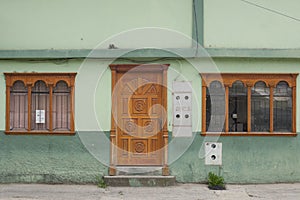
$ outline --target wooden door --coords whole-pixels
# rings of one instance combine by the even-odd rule
[[[167,99],[165,83],[166,85],[166,71],[167,67],[163,65],[145,65],[141,66],[131,65],[119,66],[113,65],[111,67],[113,75],[113,96],[112,132],[111,136],[113,136],[115,130],[115,142],[115,148],[112,152],[113,159],[115,165],[155,165],[160,166],[164,165],[166,152],[164,146],[168,142],[164,139],[164,135],[167,137],[166,103]]]

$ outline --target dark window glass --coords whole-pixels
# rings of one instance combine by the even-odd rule
[[[53,90],[53,104],[52,108],[53,118],[53,130],[59,131],[70,130],[71,107],[70,104],[71,96],[71,92],[66,82],[62,81],[59,81]]]
[[[225,113],[225,93],[224,86],[218,81],[213,81],[207,89],[206,95],[206,131],[209,132],[219,132],[224,131]]]
[[[270,127],[270,109],[269,107],[270,91],[269,89],[264,82],[260,81],[258,81],[251,90],[251,131],[256,132],[268,132]]]
[[[279,132],[291,132],[292,130],[292,90],[288,85],[286,82],[282,81],[277,84],[276,88],[274,88],[273,111],[273,126],[274,131]]]
[[[32,89],[31,102],[31,129],[34,130],[45,130],[49,129],[49,89],[43,81],[37,81]]]
[[[16,130],[14,131],[23,130],[27,130],[28,128],[28,100],[28,93],[27,89],[22,81],[16,81],[10,91],[11,94],[10,99],[10,130]]]
[[[228,115],[229,123],[229,131],[232,132],[246,132],[247,130],[247,89],[241,81],[235,81],[229,89],[229,111]]]

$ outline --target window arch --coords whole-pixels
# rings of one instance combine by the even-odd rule
[[[31,129],[34,130],[49,130],[49,89],[44,81],[40,80],[37,80],[32,88],[31,99]]]
[[[16,80],[11,88],[11,92],[18,92],[22,93],[27,92],[27,89],[23,81],[18,80],[17,82]]]
[[[224,108],[225,102],[225,92],[223,84],[219,81],[212,81],[206,91],[207,96],[206,97],[206,127],[206,131],[213,132],[218,132],[223,131],[224,127],[224,123],[225,117],[224,118],[225,112],[225,106]]]
[[[225,73],[221,74],[207,73],[201,74],[202,80],[202,108],[206,110],[202,114],[202,134],[221,135],[243,135],[288,136],[296,136],[296,79],[299,74],[241,74]],[[218,130],[210,128],[215,124],[219,123],[218,119],[222,119],[221,113],[225,113],[223,119],[225,119],[224,128]],[[223,96],[222,103],[217,102],[218,105],[217,110],[212,109],[212,98],[219,97]],[[222,90],[225,94],[220,91],[220,85],[224,86]],[[215,111],[218,115],[214,114]]]
[[[52,107],[53,123],[53,130],[70,130],[70,126],[71,110],[70,104],[71,90],[65,81],[59,81],[56,85],[53,90],[53,103]]]
[[[8,134],[75,134],[74,119],[74,86],[76,73],[4,73],[6,81],[6,118],[5,133]]]
[[[273,107],[273,111],[274,131],[279,132],[281,131],[290,132],[292,131],[292,88],[289,87],[288,83],[284,81],[280,81],[276,86],[274,89]]]
[[[251,88],[251,131],[256,132],[265,132],[270,130],[270,90],[267,86],[264,81],[259,81],[255,83],[254,87]]]
[[[28,98],[27,89],[25,85],[22,81],[16,81],[10,89],[11,96],[10,101],[10,128],[8,128],[12,131],[19,130],[27,130],[28,126],[28,122],[27,118],[28,114],[28,108],[27,104]]]
[[[246,132],[247,130],[247,89],[242,81],[237,80],[233,83],[231,87],[229,87],[229,110],[228,114],[229,114],[228,118],[229,124],[229,131],[232,132]]]

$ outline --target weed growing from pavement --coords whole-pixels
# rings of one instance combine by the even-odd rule
[[[101,188],[106,188],[107,186],[106,182],[105,181],[103,176],[99,177],[97,177],[97,186]]]
[[[225,186],[224,178],[221,176],[219,176],[211,172],[209,172],[208,177],[208,188],[214,190],[224,190],[226,189]]]

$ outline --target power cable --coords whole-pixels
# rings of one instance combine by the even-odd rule
[[[239,0],[250,5],[263,9],[276,14],[283,16],[287,18],[289,18],[298,22],[300,22],[300,19],[293,17],[281,12],[268,8],[265,7],[254,3],[246,0]]]
[[[198,27],[197,11],[196,8],[196,3],[195,1],[197,0],[193,0],[193,4],[194,18],[194,23],[195,31],[196,37],[195,35],[196,39],[196,48],[195,57],[196,57],[198,53],[199,43]]]

